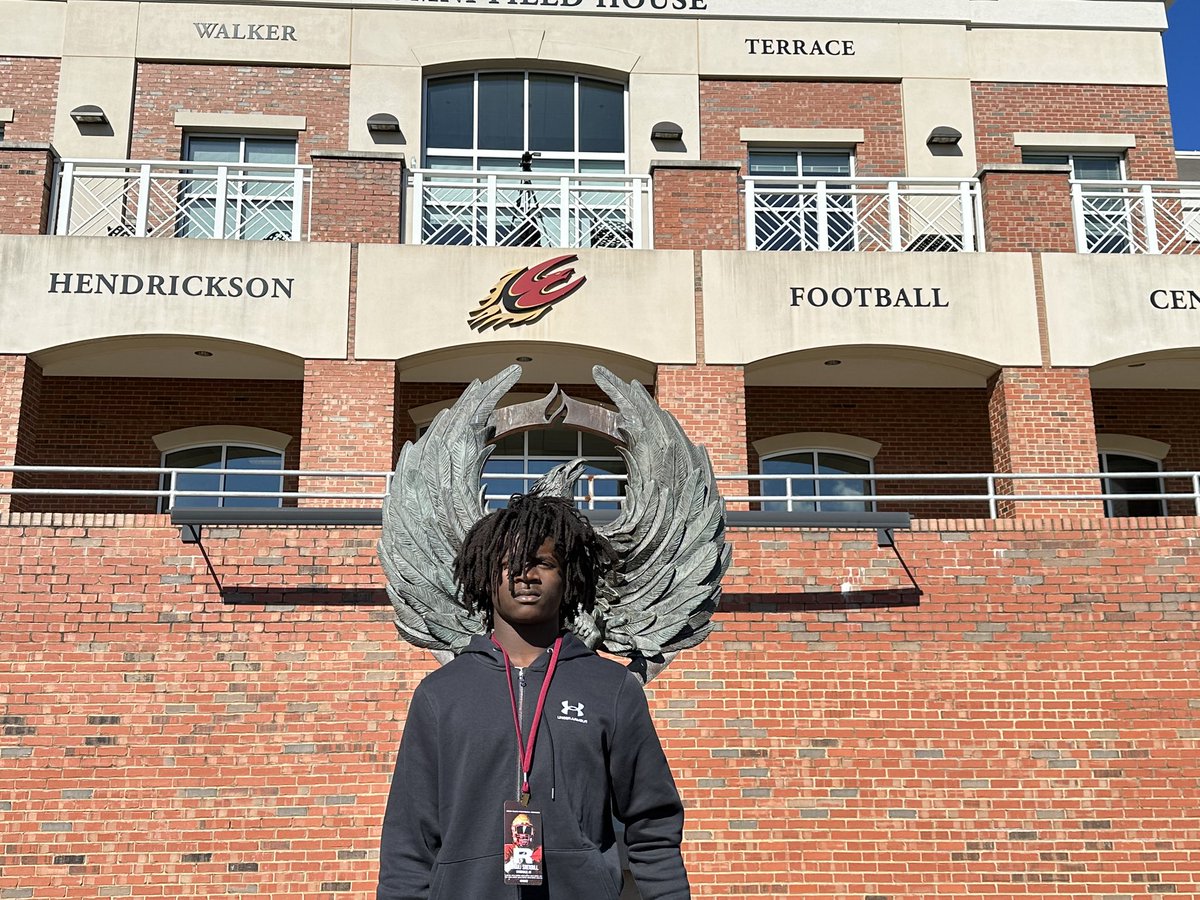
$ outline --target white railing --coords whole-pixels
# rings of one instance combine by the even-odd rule
[[[746,177],[744,181],[746,244],[748,250],[813,251],[983,251],[982,203],[978,180],[970,179],[797,178],[797,177]]]
[[[1158,254],[1200,254],[1200,182],[1172,182],[1088,181],[1072,180],[1071,188],[1076,246],[1079,253]]]
[[[412,232],[414,243],[440,245],[652,249],[651,179],[639,175],[502,173],[472,171],[416,170],[412,176],[414,218]]]
[[[311,198],[311,167],[240,163],[223,164],[186,161],[155,161],[70,159],[60,160],[55,173],[51,233],[64,236],[177,237],[258,240],[303,240],[308,238]]]
[[[957,504],[986,505],[990,518],[999,518],[999,505],[1006,502],[1053,501],[1124,501],[1145,500],[1186,502],[1194,515],[1200,516],[1200,471],[1179,472],[1141,472],[869,474],[734,474],[717,476],[718,483],[734,485],[721,492],[726,503],[751,503],[772,511],[869,511],[877,502],[892,505],[931,504],[953,506]],[[158,481],[158,488],[143,488],[0,485],[0,496],[130,497],[156,500],[165,510],[175,506],[236,506],[238,500],[271,500],[275,506],[297,499],[363,500],[375,506],[387,492],[393,473],[389,471],[186,469],[153,467],[7,466],[0,466],[0,475],[9,474],[17,481],[54,480],[54,476],[84,477],[93,484],[114,477],[141,476]],[[274,479],[303,477],[308,485],[317,480],[376,482],[378,486],[367,489],[244,491],[210,489],[189,491],[178,486],[182,476],[268,476]],[[624,499],[615,495],[610,483],[626,481],[623,475],[589,473],[579,480],[575,500],[586,508],[613,508]],[[1101,492],[1073,493],[1060,486],[1075,481],[1099,482]],[[535,482],[540,476],[535,474],[495,473],[492,480]],[[1122,481],[1127,487],[1156,486],[1158,491],[1102,490]],[[943,491],[921,490],[922,485],[963,485],[960,489]],[[880,492],[880,484],[913,486],[905,492]],[[486,494],[488,502],[507,500],[507,494]],[[758,483],[757,492],[736,489]]]

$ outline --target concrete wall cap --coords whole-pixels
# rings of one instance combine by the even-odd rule
[[[5,141],[0,140],[0,150],[29,151],[44,151],[52,154],[57,159],[59,155],[51,143],[43,142]]]
[[[351,159],[395,161],[405,165],[406,157],[404,153],[376,151],[332,150],[321,150],[311,152],[310,157],[314,159]]]
[[[650,166],[651,174],[657,169],[740,169],[742,165],[741,161],[727,160],[684,160],[656,159],[651,161]]]
[[[999,173],[1044,174],[1064,174],[1070,176],[1072,170],[1070,165],[1042,164],[1009,163],[1005,164],[991,164],[981,167],[976,174],[975,178],[983,178],[986,174]]]

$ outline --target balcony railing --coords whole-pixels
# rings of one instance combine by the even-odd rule
[[[978,180],[771,177],[744,178],[746,235],[747,250],[812,251],[975,251],[984,249],[981,198]]]
[[[1071,187],[1077,252],[1082,253],[1155,254],[1200,254],[1200,182],[1073,181]]]
[[[935,507],[943,517],[948,508],[968,517],[1000,518],[1002,503],[1040,501],[1103,501],[1120,505],[1140,500],[1171,503],[1171,514],[1200,516],[1200,471],[1131,473],[1075,472],[1063,473],[931,473],[762,475],[753,473],[717,475],[725,503],[750,503],[770,511],[868,512],[878,504]],[[141,498],[163,508],[284,505],[299,500],[361,500],[366,507],[379,504],[390,487],[393,471],[186,469],[158,467],[107,467],[0,465],[0,476],[9,475],[10,487],[0,481],[0,497]],[[224,474],[288,479],[305,478],[306,490],[247,491],[212,489],[187,489],[181,486],[186,476]],[[588,473],[577,483],[575,499],[584,509],[610,508],[624,504],[623,490],[611,487],[626,480],[626,475]],[[484,479],[533,482],[541,476],[498,473]],[[485,494],[487,501],[506,501],[508,492]],[[335,486],[315,490],[314,485],[326,480]],[[347,488],[349,481],[374,487]],[[1083,482],[1077,493],[1069,485]]]
[[[651,179],[639,175],[502,173],[471,171],[416,170],[412,177],[414,204],[413,241],[420,244],[478,246],[528,246],[532,247],[652,249]]]
[[[187,161],[61,160],[55,172],[52,233],[57,235],[168,238],[182,237],[251,240],[303,240],[308,238],[311,167],[240,163],[207,163]]]

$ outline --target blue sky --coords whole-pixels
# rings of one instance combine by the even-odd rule
[[[1200,150],[1200,0],[1176,0],[1168,13],[1169,28],[1164,38],[1176,148],[1182,150]]]

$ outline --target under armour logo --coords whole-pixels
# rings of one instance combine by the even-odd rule
[[[564,700],[561,705],[562,715],[567,716],[582,717],[584,710],[584,704],[580,703],[574,705]]]

